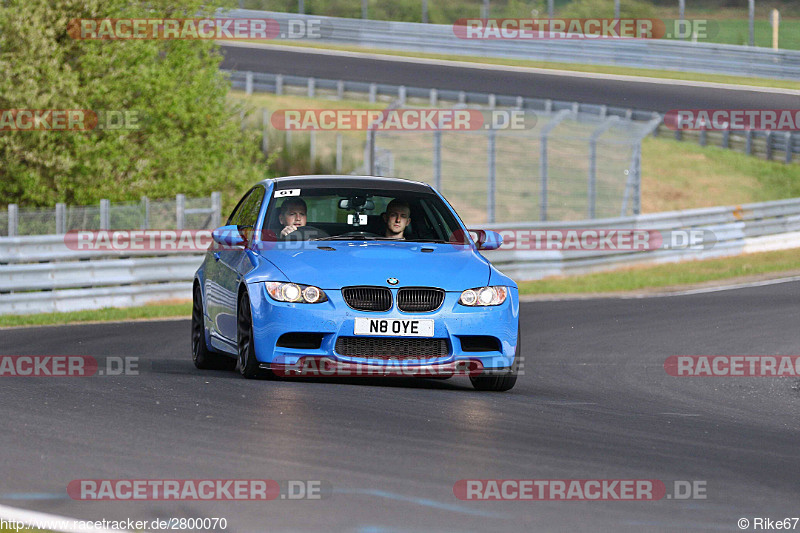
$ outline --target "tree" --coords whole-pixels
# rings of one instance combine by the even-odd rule
[[[162,0],[135,1],[123,0],[5,0],[0,8],[0,110],[38,109],[93,110],[102,118],[124,112],[139,121],[138,129],[95,129],[88,131],[0,131],[0,202],[28,205],[51,205],[58,201],[74,204],[95,203],[100,197],[117,201],[137,199],[142,195],[165,197],[180,193],[199,195],[218,189],[232,195],[266,176],[266,162],[259,150],[255,131],[241,131],[238,110],[226,100],[230,84],[218,69],[222,56],[212,40],[79,40],[67,34],[71,19],[128,18],[196,18],[204,16],[202,0],[184,0],[176,7],[176,1]]]

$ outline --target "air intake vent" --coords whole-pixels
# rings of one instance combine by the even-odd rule
[[[399,289],[397,298],[399,310],[409,312],[428,312],[436,310],[442,305],[445,295],[445,291],[441,289],[420,287],[412,287],[410,288],[403,288]]]
[[[423,338],[379,338],[357,337],[338,337],[335,348],[337,353],[344,356],[379,359],[433,359],[448,356],[448,347],[446,339]]]
[[[381,287],[346,287],[342,289],[343,298],[350,307],[357,310],[368,311],[386,311],[390,309],[392,305],[392,296],[389,289]]]

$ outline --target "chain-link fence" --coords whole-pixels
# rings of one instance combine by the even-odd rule
[[[658,122],[633,122],[616,117],[604,118],[563,110],[558,112],[535,112],[535,120],[524,121],[535,126],[522,129],[487,129],[472,131],[400,132],[378,131],[375,135],[374,174],[424,181],[433,185],[445,195],[468,223],[484,223],[544,220],[578,220],[639,214],[641,140],[657,126]]]
[[[19,208],[14,204],[10,204],[5,211],[0,211],[0,236],[17,236],[62,234],[75,230],[159,229],[214,229],[221,224],[221,194],[215,191],[210,198],[186,198],[183,194],[176,195],[175,199],[154,200],[144,197],[138,202],[112,203],[107,200],[101,200],[98,206],[68,206],[64,204],[58,204],[53,208]]]

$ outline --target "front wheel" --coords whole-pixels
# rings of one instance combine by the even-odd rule
[[[202,293],[199,285],[196,285],[193,291],[193,300],[191,324],[192,334],[192,357],[194,365],[199,369],[208,369],[233,370],[235,363],[235,359],[223,354],[209,350],[206,344],[204,318],[202,299]]]
[[[475,389],[481,391],[491,391],[500,392],[507,391],[514,387],[517,379],[520,364],[521,352],[521,332],[518,326],[518,333],[517,344],[513,363],[507,371],[497,373],[485,372],[478,376],[470,376],[470,379]]]
[[[256,359],[250,302],[246,291],[241,294],[239,301],[237,317],[237,330],[238,368],[241,375],[246,378],[251,379],[263,376],[268,378],[270,371],[260,369],[258,360]]]

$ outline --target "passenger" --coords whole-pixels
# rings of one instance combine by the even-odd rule
[[[297,198],[289,198],[282,203],[279,214],[279,223],[284,226],[279,235],[284,238],[291,233],[295,231],[300,227],[306,226],[307,222],[307,206],[304,200]]]
[[[404,239],[404,232],[410,221],[410,206],[406,201],[398,199],[394,199],[387,204],[386,212],[382,215],[386,228],[385,237],[401,240]]]

